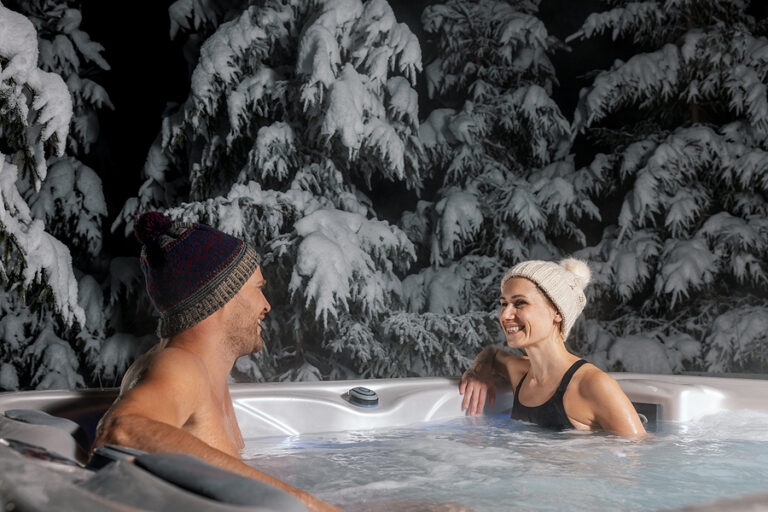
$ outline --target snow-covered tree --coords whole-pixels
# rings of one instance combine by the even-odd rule
[[[563,47],[536,16],[539,2],[483,0],[479,2],[453,1],[428,7],[421,18],[426,31],[433,36],[437,57],[427,66],[425,73],[430,97],[447,105],[429,113],[420,131],[433,177],[441,186],[429,210],[428,245],[430,263],[438,265],[458,259],[468,251],[500,258],[507,263],[536,255],[553,257],[561,253],[562,238],[583,245],[586,240],[577,223],[584,215],[597,216],[596,208],[589,199],[588,192],[593,180],[589,172],[575,173],[569,154],[571,134],[570,125],[550,96],[556,81],[554,69],[548,55]]]
[[[228,20],[240,13],[247,5],[247,1],[243,0],[176,0],[168,8],[170,23],[170,36],[172,40],[181,33],[190,34],[196,36],[206,36],[212,34],[222,21]]]
[[[42,220],[34,218],[29,205],[20,194],[17,183],[27,180],[35,190],[40,188],[48,174],[47,157],[64,154],[72,109],[72,103],[65,83],[59,75],[38,68],[38,43],[35,28],[27,18],[0,5],[0,137],[0,247],[2,255],[0,263],[0,350],[4,362],[0,372],[0,386],[13,389],[26,382],[43,387],[64,385],[73,387],[84,383],[77,371],[77,357],[70,345],[60,339],[54,329],[58,322],[62,325],[84,324],[84,313],[78,302],[77,285],[68,248],[46,231]],[[34,307],[39,316],[35,318],[27,304]]]
[[[686,368],[704,368],[712,371],[765,370],[768,336],[762,327],[768,320],[768,302],[763,291],[767,281],[768,235],[768,39],[755,35],[758,22],[747,13],[749,1],[712,0],[697,2],[613,1],[611,10],[590,15],[574,38],[591,37],[610,31],[613,38],[630,38],[646,50],[599,73],[590,87],[582,90],[572,128],[593,137],[600,152],[584,170],[598,177],[605,204],[620,203],[617,216],[609,219],[601,242],[582,253],[595,263],[593,295],[599,299],[582,331],[583,349],[606,367],[646,371],[679,371]]]
[[[98,110],[113,107],[106,92],[94,79],[96,75],[111,68],[102,56],[103,47],[80,29],[82,15],[75,0],[12,0],[5,3],[6,7],[25,15],[35,27],[38,40],[38,63],[41,69],[59,75],[65,82],[71,97],[72,115],[67,143],[67,155],[49,159],[47,163],[51,175],[44,187],[19,187],[32,208],[32,215],[45,221],[48,231],[69,244],[78,267],[87,271],[90,264],[100,254],[102,241],[101,222],[107,213],[100,180],[96,172],[77,159],[88,153],[99,132]]]
[[[571,126],[550,96],[557,80],[549,55],[564,46],[548,32],[537,14],[538,1],[454,0],[427,7],[421,19],[433,45],[435,57],[425,68],[429,98],[444,105],[429,113],[419,129],[425,151],[423,170],[438,186],[433,198],[419,202],[416,211],[403,214],[401,226],[417,244],[420,261],[426,264],[404,280],[406,300],[416,338],[426,318],[433,331],[446,331],[440,342],[462,351],[461,364],[442,367],[457,375],[483,345],[500,338],[495,311],[500,277],[507,267],[525,258],[555,258],[563,253],[565,244],[582,247],[586,239],[576,224],[584,215],[597,216],[597,209],[587,196],[592,183],[590,172],[575,172],[570,153]],[[464,319],[471,336],[451,336],[457,318]]]
[[[9,1],[2,8],[3,24],[0,40],[2,75],[1,110],[3,166],[1,180],[5,216],[0,225],[5,251],[0,296],[2,354],[5,362],[0,387],[70,388],[99,382],[98,349],[106,331],[101,288],[89,274],[101,266],[101,223],[107,212],[99,176],[77,158],[88,152],[98,133],[97,109],[111,106],[105,90],[90,78],[97,72],[110,69],[101,55],[103,48],[79,28],[81,16],[74,1]]]
[[[413,245],[402,231],[379,217],[365,191],[383,180],[393,180],[414,187],[419,184],[418,97],[412,87],[422,64],[419,42],[405,25],[397,22],[386,0],[309,2],[270,0],[251,5],[223,24],[203,43],[191,80],[191,93],[182,107],[164,119],[163,130],[150,151],[144,171],[147,178],[137,197],[127,202],[120,219],[129,235],[134,213],[163,208],[174,218],[205,222],[250,241],[262,254],[273,310],[268,317],[267,353],[256,366],[249,358],[239,361],[235,369],[254,378],[311,379],[376,373],[381,355],[393,349],[381,335],[387,316],[401,303],[401,284],[397,273],[404,273],[414,256]],[[390,374],[404,373],[411,361],[393,361]]]

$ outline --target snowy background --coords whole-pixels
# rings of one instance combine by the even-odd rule
[[[481,348],[504,343],[497,321],[498,282],[505,269],[523,259],[555,259],[571,255],[589,260],[593,275],[588,307],[568,338],[570,349],[606,370],[650,372],[768,373],[768,6],[758,0],[581,1],[543,0],[450,0],[444,3],[373,0],[179,0],[115,15],[98,2],[66,0],[0,1],[0,390],[115,386],[132,360],[155,342],[153,312],[145,294],[132,234],[132,217],[151,208],[183,220],[205,222],[254,243],[262,255],[272,310],[266,322],[267,351],[238,360],[232,378],[239,381],[459,375]]]

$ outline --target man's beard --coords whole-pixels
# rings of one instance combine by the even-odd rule
[[[236,316],[228,329],[227,338],[234,353],[238,357],[260,351],[263,347],[264,343],[262,336],[259,332],[259,322],[254,320],[253,316],[245,314],[241,314]]]

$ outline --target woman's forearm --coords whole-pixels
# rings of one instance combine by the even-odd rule
[[[479,353],[476,357],[473,363],[472,368],[476,373],[489,376],[500,379],[505,382],[512,383],[512,369],[518,357],[503,349],[492,347],[488,347]]]
[[[473,366],[477,368],[486,367],[493,369],[496,365],[496,355],[497,349],[493,347],[489,347],[484,349],[478,354],[473,362]]]

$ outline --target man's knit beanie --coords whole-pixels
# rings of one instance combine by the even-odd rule
[[[587,264],[583,261],[575,259],[565,259],[558,263],[534,260],[520,263],[508,270],[502,279],[501,283],[502,293],[504,285],[509,279],[519,277],[525,278],[535,283],[555,307],[562,318],[561,328],[564,341],[568,336],[569,332],[586,305],[586,299],[584,289],[590,281],[591,273]]]
[[[261,261],[255,250],[243,241],[204,224],[175,222],[159,212],[149,212],[138,217],[134,226],[134,234],[142,245],[140,264],[146,279],[146,288],[151,301],[159,313],[158,336],[163,337],[171,336],[191,327],[211,315],[232,299],[256,270]]]

